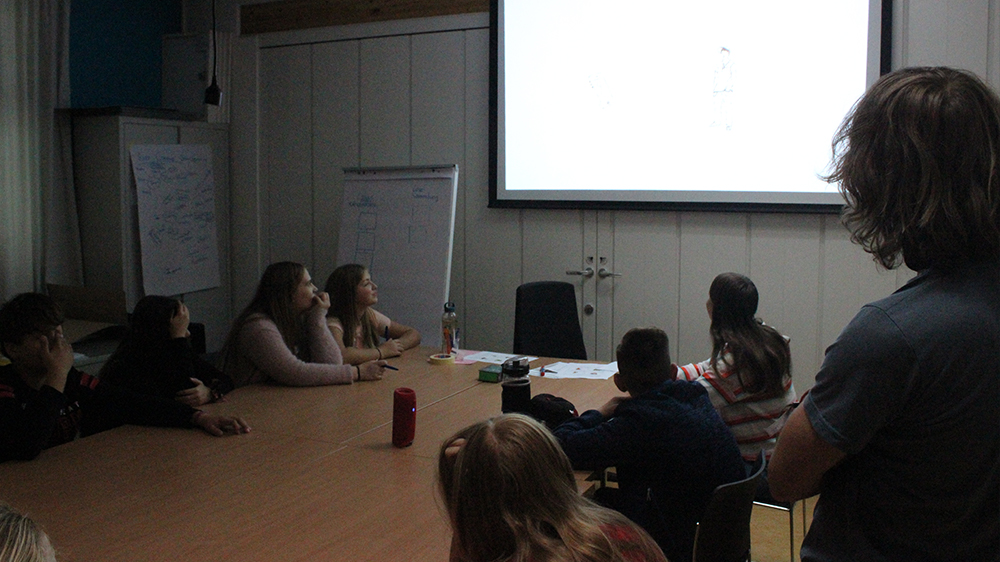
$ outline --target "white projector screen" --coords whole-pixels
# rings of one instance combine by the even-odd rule
[[[889,65],[889,0],[774,0],[766,3],[740,0],[493,0],[491,31],[491,133],[490,206],[501,207],[642,208],[834,212],[844,203],[836,188],[818,178],[829,168],[832,136],[853,104]]]

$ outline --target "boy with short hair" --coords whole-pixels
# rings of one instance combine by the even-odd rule
[[[598,498],[645,528],[657,542],[671,561],[691,559],[696,524],[715,488],[720,485],[745,478],[745,466],[735,439],[711,403],[706,391],[699,383],[676,379],[677,366],[670,361],[667,335],[658,328],[635,328],[625,334],[616,351],[619,371],[614,377],[615,386],[630,396],[613,398],[599,409],[588,411],[556,428],[554,432],[575,468],[587,470],[616,466],[619,486],[617,497]]]
[[[43,449],[127,423],[143,425],[181,427],[199,427],[214,435],[249,432],[248,424],[238,417],[213,415],[172,400],[133,393],[110,385],[74,368],[72,348],[62,334],[63,314],[51,298],[42,294],[24,292],[0,307],[0,350],[12,363],[0,367],[0,462],[14,459],[29,460],[38,456]]]

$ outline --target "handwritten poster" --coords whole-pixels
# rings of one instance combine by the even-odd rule
[[[220,286],[220,278],[211,151],[209,145],[134,145],[130,151],[136,186],[143,283],[145,294],[171,296]]]

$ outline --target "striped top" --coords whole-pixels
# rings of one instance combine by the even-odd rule
[[[796,401],[796,394],[790,376],[784,381],[785,392],[781,395],[768,397],[747,394],[740,383],[739,378],[728,371],[717,372],[709,365],[710,359],[696,364],[692,363],[678,368],[678,378],[683,377],[689,381],[697,381],[706,388],[712,403],[732,432],[738,443],[741,454],[745,460],[753,461],[762,448],[768,458],[773,452],[778,436],[786,421],[787,406]]]

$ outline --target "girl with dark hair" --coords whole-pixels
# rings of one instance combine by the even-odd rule
[[[190,315],[187,306],[173,298],[152,295],[144,297],[137,303],[131,316],[126,336],[97,376],[102,380],[140,393],[172,398],[194,407],[218,400],[233,388],[232,380],[212,365],[195,354],[188,339]]]
[[[704,361],[679,367],[678,375],[692,381],[697,380],[706,388],[713,404],[732,431],[745,461],[751,464],[762,449],[768,457],[773,450],[784,422],[787,406],[797,399],[792,383],[790,348],[787,339],[776,330],[755,317],[759,299],[756,287],[748,277],[735,273],[722,273],[713,280],[706,305],[711,322],[712,356]]]
[[[378,302],[378,289],[366,268],[358,264],[346,264],[335,269],[328,278],[324,290],[330,295],[331,305],[327,317],[327,323],[341,349],[345,363],[356,364],[398,356],[405,350],[419,345],[422,336],[416,329],[393,321],[372,307]],[[384,338],[385,342],[379,343],[380,338]]]
[[[385,361],[371,361],[355,366],[343,364],[341,352],[324,320],[331,304],[326,292],[318,292],[305,266],[292,262],[271,263],[264,272],[253,299],[235,320],[223,349],[224,371],[231,376],[237,386],[270,381],[292,386],[312,386],[349,383],[382,379]]]
[[[566,561],[589,562],[649,562],[666,560],[659,548],[646,532],[618,512],[598,506],[580,494],[569,460],[552,434],[539,422],[518,414],[508,414],[470,425],[442,443],[438,461],[438,484],[453,532],[450,561],[455,562],[545,562]]]

